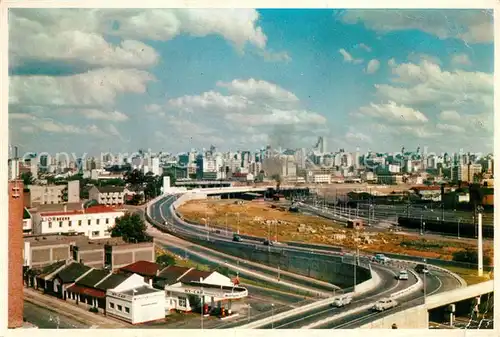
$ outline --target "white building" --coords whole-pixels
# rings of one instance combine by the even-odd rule
[[[80,202],[80,181],[78,180],[68,181],[68,203],[75,203]]]
[[[65,185],[53,185],[49,186],[29,185],[28,188],[30,191],[30,205],[33,207],[42,204],[59,204],[63,202],[63,192],[67,186]]]
[[[122,217],[125,213],[123,210],[117,210],[107,206],[98,205],[84,209],[70,211],[54,212],[42,212],[33,214],[33,230],[34,234],[78,233],[86,235],[91,239],[109,238],[111,229],[115,224],[116,218]]]
[[[152,158],[152,164],[151,171],[155,176],[159,176],[161,175],[160,168],[160,158],[156,157],[154,158]]]
[[[89,191],[89,200],[95,199],[99,204],[106,205],[123,205],[124,203],[125,190],[124,187],[118,186],[105,186],[99,187],[94,185]]]
[[[144,323],[164,319],[166,311],[165,300],[165,292],[161,290],[155,289],[145,282],[142,276],[135,274],[113,289],[106,290],[106,314],[126,321],[133,324]]]
[[[312,183],[321,184],[330,184],[331,182],[331,175],[329,174],[314,174],[312,177]]]

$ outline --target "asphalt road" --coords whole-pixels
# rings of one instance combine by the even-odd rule
[[[364,294],[355,300],[350,306],[370,303],[377,299],[403,289],[411,285],[406,283],[417,282],[411,280],[405,282],[396,280],[396,275],[395,271],[379,270],[383,267],[377,267],[382,280],[382,285],[369,294]],[[308,312],[304,317],[294,317],[278,322],[266,328],[296,328],[332,315],[337,310],[345,310],[345,308],[335,309],[324,307]],[[444,291],[458,286],[457,282],[452,278],[445,274],[436,274],[426,279],[426,284],[427,294],[432,294],[433,292]],[[151,206],[151,216],[159,221],[163,222],[167,219],[173,219],[169,216],[170,206],[175,200],[174,196],[168,196]],[[206,228],[199,226],[185,226],[175,223],[171,223],[172,228],[185,234],[199,236],[200,238],[206,236]],[[225,236],[214,233],[210,233],[211,239],[221,240],[235,244],[246,244],[255,245],[255,241],[249,240],[243,240],[243,242],[235,243]],[[369,320],[379,318],[373,317],[371,312],[364,312],[353,316],[354,321],[361,321],[364,325],[364,320]],[[401,299],[402,303],[417,299],[422,295],[417,292],[406,298]],[[340,323],[336,322],[326,326],[327,329],[345,323],[343,318]],[[279,249],[295,251],[305,249],[299,249],[286,246]],[[324,253],[318,253],[313,249],[308,248],[304,250],[314,253],[315,257]],[[328,255],[338,255],[338,253],[328,252]],[[399,309],[395,307],[394,311]],[[403,308],[402,304],[399,308]]]
[[[26,321],[35,325],[41,329],[56,329],[89,328],[89,326],[77,321],[67,317],[61,314],[31,303],[27,301],[24,301],[24,317]]]

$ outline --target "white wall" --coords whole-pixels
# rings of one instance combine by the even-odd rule
[[[158,292],[137,296],[135,296],[132,305],[132,323],[134,324],[156,320],[161,319],[165,317],[165,295],[163,291],[156,291]]]
[[[115,224],[116,218],[124,216],[124,211],[114,211],[116,212],[96,213],[87,213],[72,215],[48,216],[43,216],[43,213],[37,216],[38,223],[37,228],[40,234],[63,233],[74,232],[79,233],[83,233],[93,239],[110,237],[109,231]],[[96,236],[92,232],[100,232]]]
[[[120,292],[146,285],[148,284],[144,282],[144,278],[140,275],[136,274],[134,274],[129,277],[123,282],[112,290],[113,291]]]

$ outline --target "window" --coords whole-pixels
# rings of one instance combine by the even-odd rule
[[[48,228],[52,228],[52,223],[50,220],[48,223]]]
[[[110,308],[114,309],[115,305],[113,302],[110,302],[109,305]]]
[[[59,223],[59,227],[61,228],[63,224],[63,223],[61,220]]]
[[[78,226],[81,226],[82,224],[82,220],[78,220]]]
[[[71,219],[68,223],[68,226],[71,227],[72,226],[72,222]]]
[[[99,236],[100,234],[100,232],[98,231],[93,231],[92,234],[92,236]]]
[[[99,225],[99,221],[101,220],[97,219],[96,220],[96,224]]]
[[[179,297],[179,306],[182,307],[186,307],[186,305],[187,299],[184,297]]]
[[[125,311],[126,313],[130,313],[130,309],[127,307],[125,307]]]
[[[105,221],[106,224],[109,224],[109,218],[106,218]]]
[[[120,311],[122,311],[122,305],[117,305],[117,309]]]

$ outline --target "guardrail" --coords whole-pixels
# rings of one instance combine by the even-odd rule
[[[356,290],[353,292],[343,294],[315,302],[305,306],[297,308],[269,317],[241,326],[237,327],[237,329],[256,329],[280,320],[284,319],[313,310],[332,303],[338,298],[346,296],[357,296],[361,294],[369,291],[376,287],[380,284],[381,280],[379,275],[370,268],[372,274],[372,278],[356,286]]]
[[[397,292],[391,294],[390,297],[394,299],[402,297],[415,291],[419,289],[423,284],[422,280],[421,279],[413,270],[408,270],[416,277],[417,281],[418,282],[409,287],[401,290]]]

